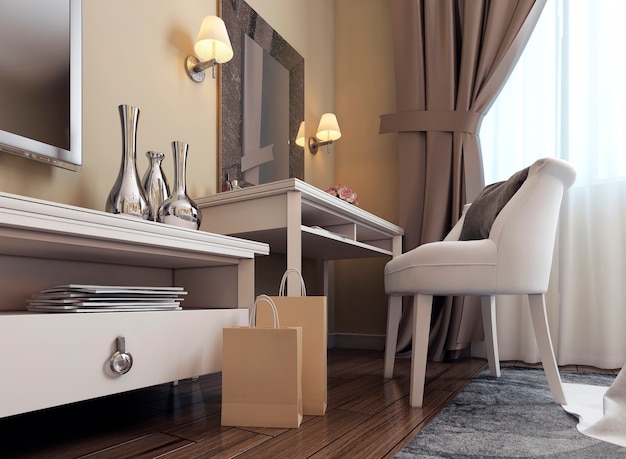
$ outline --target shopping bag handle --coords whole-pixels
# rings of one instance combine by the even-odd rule
[[[272,309],[273,317],[273,328],[280,328],[278,313],[276,306],[273,300],[267,295],[261,293],[256,299],[253,306],[250,317],[249,324],[249,328],[256,328],[256,316],[257,304],[264,301],[268,303]]]
[[[285,296],[286,284],[289,273],[297,273],[300,279],[301,285],[301,296],[306,296],[306,289],[304,280],[299,270],[294,268],[290,268],[285,271],[281,280],[279,291],[279,296]]]

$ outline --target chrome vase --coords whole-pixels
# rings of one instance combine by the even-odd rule
[[[107,212],[118,214],[125,214],[145,219],[149,219],[150,208],[147,196],[139,178],[136,167],[136,149],[137,127],[139,115],[139,108],[128,105],[119,105],[122,133],[122,145],[123,145],[121,166],[116,180],[109,194],[105,208]]]
[[[188,196],[186,190],[186,163],[188,148],[188,144],[180,141],[173,141],[172,146],[174,160],[175,182],[170,197],[163,202],[159,208],[157,220],[162,223],[193,229],[199,229],[201,222],[201,212],[199,208]]]
[[[142,179],[142,185],[146,193],[150,207],[150,212],[149,219],[153,221],[157,221],[158,210],[161,204],[170,196],[169,186],[162,169],[162,162],[165,156],[163,152],[149,151],[145,153],[149,161],[148,167]]]

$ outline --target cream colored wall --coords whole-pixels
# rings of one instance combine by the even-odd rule
[[[119,104],[137,105],[141,111],[138,126],[137,157],[138,168],[142,176],[148,163],[144,153],[148,150],[161,150],[168,155],[163,163],[166,176],[173,182],[173,163],[170,144],[173,139],[189,142],[187,177],[188,191],[191,197],[213,194],[216,190],[217,166],[217,82],[209,77],[200,85],[188,79],[183,69],[184,58],[192,52],[192,44],[203,16],[217,13],[218,0],[185,0],[178,2],[167,0],[92,0],[83,2],[83,59],[83,169],[77,173],[0,153],[0,191],[15,193],[102,210],[109,191],[117,175],[121,157],[121,131],[117,108]],[[277,30],[305,59],[305,118],[310,136],[314,132],[322,112],[334,110],[333,26],[334,0],[249,0],[249,4]],[[333,156],[314,158],[305,152],[305,179],[316,186],[325,187],[333,183],[334,171]]]
[[[186,55],[192,53],[192,44],[203,16],[216,13],[216,0],[184,0],[184,9],[180,3],[164,0],[136,0],[129,2],[123,0],[83,1],[83,169],[78,173],[7,155],[0,155],[0,190],[102,210],[109,191],[116,178],[121,159],[122,144],[118,105],[131,104],[140,108],[137,145],[137,163],[141,177],[147,167],[146,150],[165,151],[164,169],[167,177],[173,182],[173,162],[170,143],[174,140],[183,140],[189,144],[187,175],[188,190],[191,197],[215,193],[216,183],[216,81],[210,78],[202,84],[194,84],[184,73],[183,62]]]
[[[166,177],[173,183],[173,162],[171,142],[175,140],[186,141],[189,145],[187,160],[187,190],[191,197],[216,193],[217,111],[217,81],[208,76],[202,84],[195,83],[186,76],[183,63],[186,56],[193,53],[193,43],[203,17],[217,12],[215,0],[184,0],[184,9],[180,3],[163,0],[105,1],[83,1],[84,27],[84,148],[85,158],[84,169],[91,177],[91,182],[98,191],[98,203],[103,203],[117,173],[121,154],[121,133],[117,105],[122,104],[136,105],[141,111],[138,126],[137,146],[139,171],[142,176],[148,164],[145,152],[151,150],[166,152],[163,164]]]
[[[323,190],[336,183],[348,184],[356,189],[360,197],[361,207],[397,224],[398,218],[397,201],[398,187],[396,135],[378,135],[379,115],[395,111],[395,87],[393,83],[393,64],[390,11],[390,3],[385,0],[248,0],[249,4],[277,30],[305,59],[305,117],[307,136],[314,135],[321,115],[326,112],[336,112],[343,135],[341,139],[330,147],[330,154],[322,147],[315,156],[305,150],[305,180]],[[384,290],[382,274],[386,258],[364,260],[335,262],[334,283],[331,277],[331,293],[334,297],[334,311],[329,320],[330,332],[365,334],[385,334],[387,299]]]
[[[325,112],[335,110],[334,105],[334,28],[335,0],[248,0],[248,4],[256,11],[305,58],[305,121],[307,136],[314,136],[320,117]],[[334,153],[312,155],[305,148],[305,181],[323,190],[334,184]],[[270,292],[276,289],[285,263],[284,259],[276,260],[269,256],[257,264],[263,272],[257,275],[257,290]],[[307,283],[307,291],[313,294],[321,294],[321,284],[315,275],[317,268],[315,264],[306,262],[303,266],[303,274]],[[329,270],[329,332],[335,331],[333,308],[334,302],[334,267],[331,262]]]
[[[117,106],[122,103],[137,105],[141,110],[138,129],[138,166],[141,176],[148,165],[144,152],[150,149],[163,151],[168,155],[163,164],[167,177],[174,180],[170,143],[174,139],[190,143],[187,172],[188,189],[191,197],[214,194],[217,175],[217,82],[209,77],[201,84],[193,83],[184,73],[183,60],[192,50],[192,44],[203,16],[217,13],[217,0],[91,0],[83,2],[84,30],[83,109],[83,170],[74,172],[0,153],[0,190],[60,202],[102,210],[109,191],[117,175],[121,156],[121,132]],[[275,28],[305,59],[305,118],[308,136],[314,135],[321,113],[335,111],[344,136],[326,153],[325,147],[314,156],[305,150],[305,180],[322,189],[339,182],[353,186],[359,194],[362,207],[393,222],[397,221],[395,135],[378,135],[378,115],[393,112],[391,37],[388,0],[248,0],[249,4]],[[384,333],[386,299],[382,290],[382,269],[385,259],[336,263],[337,292],[336,331],[358,333]]]
[[[395,112],[395,93],[390,1],[381,0],[337,0],[335,14],[336,27],[335,46],[335,105],[343,137],[335,144],[335,181],[350,186],[359,194],[360,207],[394,223],[398,224],[398,170],[396,136],[391,134],[379,135],[379,115]],[[336,262],[335,286],[336,300],[335,323],[336,331],[342,333],[384,334],[387,315],[387,298],[384,292],[383,273],[386,258],[349,261]]]
[[[322,113],[334,111],[335,100],[334,35],[335,0],[248,0],[248,4],[273,26],[305,59],[305,124],[308,137],[314,135]],[[305,181],[322,189],[326,189],[334,183],[335,156],[331,149],[331,154],[318,154],[313,156],[305,149]]]

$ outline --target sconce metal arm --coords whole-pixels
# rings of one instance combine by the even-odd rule
[[[205,77],[205,70],[212,67],[213,74],[212,75],[215,80],[216,76],[216,65],[220,63],[218,59],[212,59],[202,62],[194,56],[187,56],[185,63],[185,68],[186,72],[190,79],[194,81],[199,83],[203,81]]]
[[[315,137],[310,137],[308,143],[309,149],[312,154],[316,154],[320,146],[323,146],[332,144],[335,141],[331,140],[322,142],[318,141]]]

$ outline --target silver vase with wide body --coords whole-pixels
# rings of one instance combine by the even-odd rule
[[[139,108],[128,105],[119,105],[119,110],[122,132],[122,142],[123,146],[121,166],[116,180],[109,194],[105,208],[107,212],[118,214],[125,214],[145,219],[150,217],[150,208],[147,196],[139,178],[136,167],[136,150],[137,128],[139,113]]]
[[[174,159],[175,177],[175,183],[169,198],[164,201],[159,208],[157,220],[162,223],[193,229],[199,229],[201,222],[201,212],[198,206],[189,197],[186,192],[186,163],[188,148],[188,144],[180,141],[173,141],[172,146]]]
[[[148,167],[142,179],[142,184],[146,192],[150,206],[150,215],[149,219],[157,222],[158,210],[161,204],[170,196],[169,186],[162,169],[162,162],[165,156],[163,152],[149,151],[145,153],[149,161]]]

